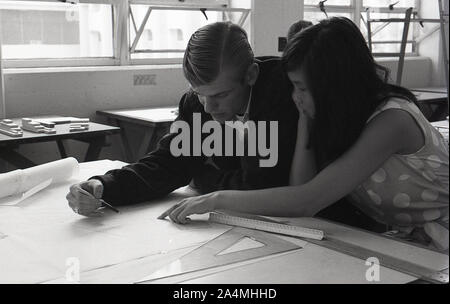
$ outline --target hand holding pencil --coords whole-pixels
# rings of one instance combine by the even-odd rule
[[[66,198],[70,207],[75,213],[86,216],[91,216],[98,215],[98,209],[104,207],[112,210],[118,213],[119,211],[108,203],[102,199],[103,189],[103,184],[98,180],[92,179],[94,180],[85,181],[71,186],[70,191],[67,195]]]

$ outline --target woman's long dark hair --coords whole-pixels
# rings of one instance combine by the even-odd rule
[[[341,17],[335,17],[323,20],[318,24],[308,28],[297,34],[290,40],[283,54],[283,61],[288,72],[298,71],[302,65],[305,71],[307,84],[314,100],[315,108],[315,117],[312,127],[309,144],[314,150],[318,167],[322,169],[335,160],[351,147],[360,135],[368,119],[379,105],[390,97],[399,97],[417,103],[415,96],[408,89],[387,83],[389,71],[375,62],[362,34],[357,27],[351,20]]]

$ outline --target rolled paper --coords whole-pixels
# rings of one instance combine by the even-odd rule
[[[16,170],[11,172],[0,174],[0,198],[18,194],[26,191],[51,178],[53,183],[57,183],[67,181],[73,176],[77,175],[79,171],[78,161],[72,157],[59,160],[21,170]]]
[[[16,170],[6,173],[0,174],[0,198],[6,197],[15,194],[19,193],[19,189],[21,188],[22,178],[22,171],[24,170]]]

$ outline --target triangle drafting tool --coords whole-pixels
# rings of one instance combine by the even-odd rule
[[[302,248],[297,245],[265,232],[258,231],[239,227],[235,227],[181,257],[177,260],[151,274],[136,283],[141,283],[150,282],[155,280],[179,275],[215,267],[222,266],[253,259]]]

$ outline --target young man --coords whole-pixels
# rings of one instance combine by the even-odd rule
[[[191,128],[190,140],[197,135],[206,138],[206,134],[192,134],[199,131],[194,126],[194,117],[201,117],[201,123],[213,120],[224,126],[225,121],[245,121],[264,122],[268,125],[270,121],[278,121],[277,146],[277,163],[270,167],[260,167],[260,161],[263,157],[258,153],[254,156],[216,156],[206,157],[203,152],[196,156],[174,156],[171,150],[171,142],[179,134],[173,133],[168,134],[159,141],[158,148],[135,163],[116,170],[109,171],[105,175],[93,177],[87,181],[72,186],[67,197],[70,206],[77,214],[90,215],[101,206],[100,198],[114,206],[142,202],[166,195],[179,187],[187,185],[192,181],[201,193],[227,189],[244,190],[257,189],[288,185],[290,165],[296,140],[298,113],[291,98],[291,85],[283,69],[280,59],[275,57],[261,61],[255,58],[244,30],[238,26],[228,22],[218,22],[200,28],[191,37],[186,50],[183,63],[183,72],[192,89],[182,97],[179,106],[178,122],[186,122]]]

